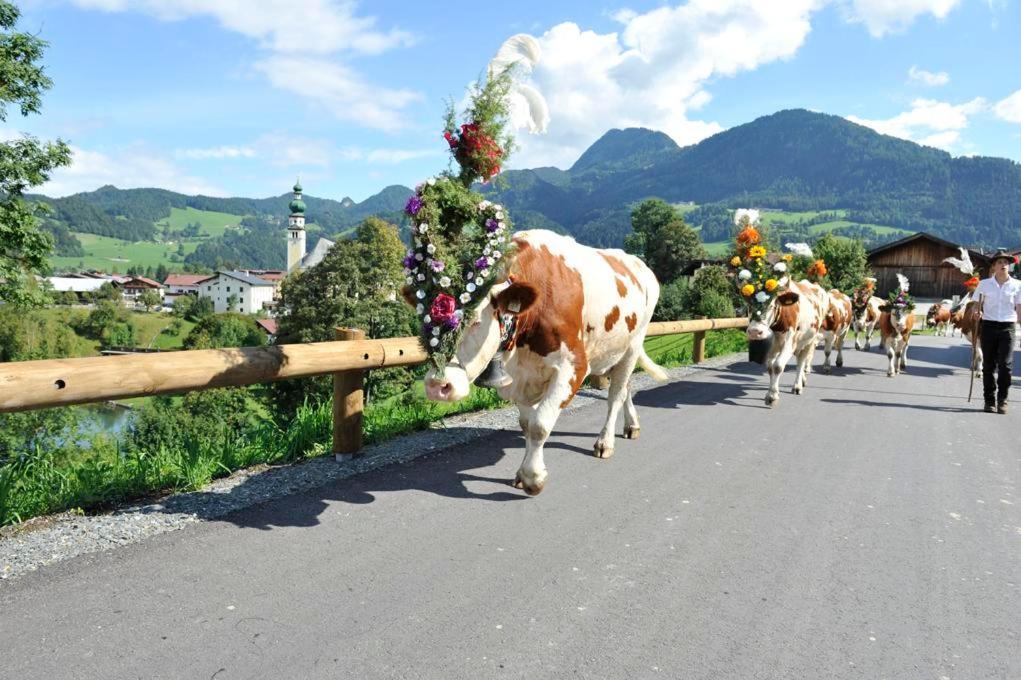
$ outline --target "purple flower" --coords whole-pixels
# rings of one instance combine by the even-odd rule
[[[495,232],[499,228],[499,224],[498,220],[492,218],[488,218],[485,223],[485,227],[487,232],[491,233]]]
[[[424,323],[423,328],[426,335],[431,334],[432,328],[433,328],[433,324],[429,323]]]
[[[417,264],[416,259],[413,253],[409,251],[403,261],[404,267],[408,269],[414,269]]]
[[[460,324],[461,320],[462,312],[463,311],[459,310],[444,321],[444,326],[449,330],[456,330]]]
[[[442,272],[445,268],[445,262],[435,259],[430,261],[430,265],[434,273],[435,272]]]
[[[417,195],[413,195],[408,201],[405,208],[405,212],[414,217],[419,212],[423,205],[423,201]]]
[[[487,268],[489,265],[489,260],[487,256],[482,256],[475,261],[475,269],[479,270]]]

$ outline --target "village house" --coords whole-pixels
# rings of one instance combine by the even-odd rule
[[[141,276],[129,276],[121,285],[123,298],[127,301],[137,301],[141,294],[147,291],[155,291],[162,299],[164,294],[163,285],[157,281]]]
[[[275,283],[238,271],[220,271],[215,275],[202,281],[200,285],[199,297],[211,298],[216,314],[230,311],[253,314],[273,305]]]
[[[209,278],[209,274],[170,274],[163,283],[166,301],[171,304],[180,297],[186,295],[198,296],[201,282]]]
[[[919,232],[910,236],[875,248],[867,254],[868,264],[877,280],[876,287],[882,297],[899,286],[895,275],[900,272],[910,280],[910,293],[919,298],[950,299],[964,294],[963,282],[966,277],[954,266],[943,261],[947,257],[961,258],[960,246],[925,232]],[[990,260],[986,255],[974,250],[968,250],[970,259],[982,276],[988,276]]]

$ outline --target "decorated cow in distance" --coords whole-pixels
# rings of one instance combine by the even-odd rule
[[[798,360],[792,393],[801,394],[805,386],[811,363],[830,305],[829,294],[818,284],[806,280],[790,282],[788,269],[795,255],[809,260],[813,255],[806,244],[787,244],[792,253],[771,263],[757,228],[745,217],[739,224],[741,228],[736,238],[736,253],[731,260],[739,293],[745,299],[749,316],[747,336],[751,343],[768,344],[765,360],[769,376],[769,386],[765,399],[766,405],[772,407],[778,402],[780,378],[788,361],[794,356]],[[825,276],[824,263],[820,260],[811,265],[820,276]]]
[[[828,374],[831,370],[830,359],[832,349],[836,346],[836,367],[843,367],[842,348],[851,323],[852,309],[850,298],[837,289],[830,289],[829,294],[829,307],[823,323],[824,357],[823,371]]]
[[[951,300],[944,300],[940,302],[932,304],[927,312],[925,324],[926,328],[933,329],[936,336],[946,336],[950,327],[951,311]]]
[[[870,350],[872,336],[878,326],[880,314],[880,307],[883,303],[882,299],[874,295],[875,279],[870,277],[866,281],[864,285],[854,291],[851,297],[852,309],[852,321],[851,328],[854,339],[855,350]]]
[[[508,40],[490,65],[488,81],[473,91],[466,124],[457,125],[450,109],[445,137],[459,169],[421,183],[405,208],[411,222],[412,242],[404,263],[407,280],[404,295],[421,319],[421,343],[430,358],[424,385],[428,399],[451,402],[466,398],[474,381],[499,366],[499,378],[486,377],[487,384],[498,384],[498,394],[516,404],[527,450],[513,484],[533,496],[543,490],[548,478],[543,449],[562,409],[569,404],[589,374],[608,377],[607,419],[594,444],[597,457],[612,456],[617,419],[624,409],[624,436],[636,439],[641,430],[628,382],[637,363],[659,380],[667,375],[646,356],[642,344],[659,295],[659,284],[650,270],[637,258],[618,250],[599,250],[578,244],[573,239],[543,230],[514,233],[506,210],[470,190],[476,182],[488,182],[506,158],[508,138],[503,134],[512,110],[510,99],[516,92],[531,113],[529,127],[541,130],[545,106],[537,92],[514,80],[538,59],[539,45],[532,37],[519,35]]]
[[[898,273],[899,288],[891,293],[887,302],[881,306],[880,329],[889,362],[887,376],[892,377],[904,370],[907,366],[907,351],[914,323],[914,302],[909,293],[909,282],[906,277]]]

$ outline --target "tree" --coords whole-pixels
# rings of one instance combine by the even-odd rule
[[[155,280],[161,283],[165,282],[169,275],[169,271],[165,265],[166,264],[161,263],[156,269],[154,275]]]
[[[378,338],[417,335],[418,327],[413,311],[399,298],[397,291],[404,284],[402,258],[405,250],[395,226],[371,217],[358,227],[354,239],[338,241],[319,264],[309,270],[289,276],[282,285],[281,307],[286,313],[280,317],[277,344],[335,340],[335,328],[340,326],[359,327],[370,337]],[[271,400],[279,418],[286,421],[307,398],[313,401],[327,401],[331,394],[329,379],[316,378],[278,382],[270,387]],[[414,373],[406,368],[372,370],[366,378],[366,398],[381,398],[409,388],[414,379]]]
[[[676,279],[682,270],[691,260],[706,257],[706,253],[696,232],[688,226],[675,208],[661,199],[647,199],[632,211],[632,223],[633,233],[625,237],[625,249],[643,258],[663,285]]]
[[[162,299],[158,293],[155,290],[147,289],[139,296],[139,300],[147,310],[160,307],[162,303]]]
[[[814,243],[812,247],[814,255],[825,262],[828,272],[828,277],[830,285],[848,294],[863,283],[865,277],[870,275],[865,248],[861,241],[843,239],[827,234]]]
[[[184,349],[210,349],[228,347],[238,347],[261,346],[266,344],[266,336],[252,318],[246,315],[237,313],[227,313],[210,315],[201,319],[186,337],[183,343]]]
[[[47,181],[52,169],[70,164],[71,156],[69,147],[61,140],[43,143],[27,134],[20,138],[0,143],[0,298],[9,303],[22,305],[42,303],[39,292],[34,286],[33,273],[47,271],[46,258],[54,246],[53,236],[40,229],[36,217],[38,207],[25,201],[22,195],[26,189],[40,185]],[[39,63],[47,43],[34,35],[13,31],[21,12],[13,4],[0,0],[0,121],[6,121],[8,104],[18,105],[22,116],[40,112],[42,92],[53,85]]]
[[[120,290],[110,282],[108,281],[103,283],[97,291],[93,295],[93,299],[98,302],[98,301],[105,300],[120,304],[123,302],[123,296]]]
[[[213,302],[211,298],[199,296],[195,299],[187,313],[186,318],[196,322],[206,317],[214,314],[215,310]]]
[[[734,316],[734,291],[732,282],[727,276],[724,267],[714,265],[701,268],[696,272],[683,296],[683,307],[687,314],[694,316],[704,316],[710,318],[725,318]]]
[[[227,311],[231,312],[238,311],[236,308],[239,302],[239,296],[236,294],[232,294],[227,297],[226,306],[227,304]]]

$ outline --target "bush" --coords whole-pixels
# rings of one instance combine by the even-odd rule
[[[696,272],[682,298],[682,306],[686,314],[693,316],[705,316],[711,318],[726,318],[735,316],[734,293],[733,284],[726,274],[726,270],[722,266],[714,265],[705,267]]]
[[[661,287],[659,301],[653,315],[653,321],[671,321],[684,319],[690,316],[685,309],[684,302],[689,286],[689,281],[685,278],[679,278]]]

